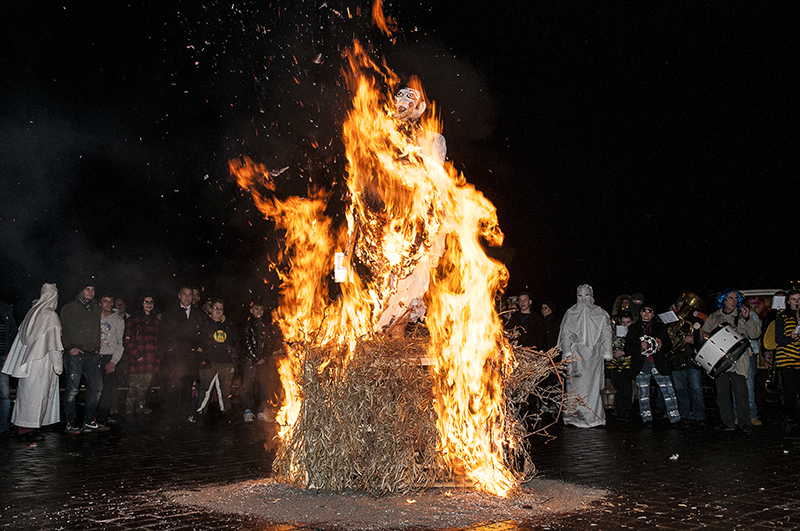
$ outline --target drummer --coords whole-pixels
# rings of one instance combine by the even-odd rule
[[[749,405],[749,398],[746,380],[748,374],[751,354],[748,349],[728,370],[716,376],[715,381],[717,394],[716,398],[720,413],[721,425],[716,428],[722,431],[732,431],[736,430],[731,390],[735,399],[737,414],[738,426],[744,433],[751,433],[753,428]],[[721,292],[717,299],[718,310],[709,316],[702,328],[706,339],[714,332],[718,326],[728,324],[734,328],[738,333],[749,339],[756,339],[760,336],[761,328],[760,322],[752,317],[742,294],[734,289],[728,289]]]

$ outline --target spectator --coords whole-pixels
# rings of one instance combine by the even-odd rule
[[[179,305],[171,306],[164,311],[159,329],[159,340],[163,353],[162,376],[163,406],[167,420],[173,422],[180,418],[194,420],[196,397],[193,397],[193,385],[198,376],[199,367],[202,361],[202,349],[201,328],[204,324],[206,317],[202,310],[192,307],[192,290],[188,287],[182,287],[178,294]]]
[[[639,321],[633,324],[628,330],[625,343],[625,353],[631,357],[631,365],[628,375],[635,380],[638,388],[639,406],[641,417],[645,427],[651,427],[653,418],[650,402],[650,381],[652,375],[662,393],[669,421],[674,425],[681,420],[673,386],[669,377],[670,373],[666,356],[671,346],[666,327],[656,316],[654,305],[643,302],[640,304]]]
[[[108,427],[98,424],[95,417],[102,389],[102,379],[99,354],[101,337],[100,330],[100,317],[101,311],[94,299],[96,286],[88,282],[73,301],[67,303],[61,310],[62,342],[64,349],[64,367],[66,371],[66,388],[64,404],[64,410],[67,422],[66,431],[72,434],[78,434],[82,431],[107,431]],[[82,377],[87,378],[84,419],[82,429],[77,422],[76,401]]]
[[[600,391],[604,386],[604,376],[603,361],[612,358],[612,334],[609,315],[603,309],[594,304],[593,291],[590,285],[580,285],[577,291],[577,303],[567,310],[561,323],[559,341],[565,358],[574,357],[573,361],[569,363],[566,384],[566,391],[571,394],[580,396],[583,400],[583,404],[579,405],[574,412],[566,412],[563,417],[565,424],[581,427],[592,427],[605,424],[606,420]]]
[[[546,352],[558,345],[558,337],[560,329],[561,319],[557,314],[557,310],[555,304],[551,301],[545,301],[541,306],[541,313],[544,319],[545,341],[543,345],[543,350]]]
[[[128,388],[128,358],[127,353],[124,348],[124,339],[123,341],[123,354],[119,363],[117,363],[115,372],[117,376],[117,380],[116,384],[118,389],[122,387]],[[127,308],[126,301],[122,298],[117,297],[114,302],[114,312],[120,315],[123,319],[125,324],[132,315],[126,312]],[[121,401],[117,398],[109,411],[112,416],[119,414],[119,405]],[[119,394],[115,392],[116,397]]]
[[[747,387],[748,391],[749,407],[752,425],[761,427],[762,423],[758,417],[758,408],[756,402],[756,379],[758,360],[760,353],[760,348],[759,341],[762,327],[759,313],[763,308],[763,302],[756,298],[752,298],[746,302],[747,306],[750,310],[750,316],[758,324],[759,330],[759,336],[754,339],[750,339],[750,351],[745,355],[749,355],[749,360],[748,373],[746,379]]]
[[[785,301],[786,291],[779,290],[771,297],[767,297],[762,322],[762,330],[760,341],[761,362],[763,366],[762,370],[756,372],[762,384],[756,388],[762,391],[756,398],[761,400],[765,407],[767,402],[776,403],[780,400],[780,390],[778,385],[779,373],[777,369],[775,352],[777,348],[775,329],[776,320],[781,310],[772,307],[774,297],[783,297]]]
[[[201,292],[199,288],[193,287],[192,288],[192,306],[199,309],[201,297]]]
[[[800,334],[798,334],[800,322],[800,291],[794,289],[787,292],[786,297],[786,309],[779,313],[775,322],[775,339],[777,346],[775,354],[775,362],[783,383],[782,410],[782,431],[789,433],[796,429],[800,420],[798,413],[798,399],[800,395]]]
[[[231,411],[230,400],[231,385],[235,368],[237,335],[234,327],[228,320],[224,314],[224,302],[219,299],[211,299],[211,314],[203,328],[203,340],[205,344],[203,348],[204,361],[199,372],[199,382],[197,388],[197,395],[200,401],[196,409],[197,413],[202,415],[207,412],[208,406],[212,394],[215,390],[221,411],[225,416]]]
[[[633,400],[632,395],[633,389],[632,382],[628,375],[631,364],[631,357],[624,351],[626,337],[633,320],[631,313],[627,310],[622,310],[616,317],[616,325],[612,342],[612,351],[613,359],[607,361],[605,366],[613,386],[616,391],[615,404],[616,418],[621,421],[626,422],[631,420]]]
[[[630,311],[631,299],[631,295],[625,294],[621,294],[616,298],[612,308],[612,312],[611,314],[616,320],[622,311]]]
[[[58,302],[58,292],[55,284],[43,284],[40,295],[24,319],[10,349],[2,369],[3,374],[18,378],[17,395],[12,420],[20,435],[31,437],[31,431],[42,426],[60,422],[59,391],[59,376],[63,371],[61,327],[56,310]]]
[[[737,419],[739,428],[746,433],[750,433],[752,428],[746,379],[749,370],[750,358],[746,351],[728,370],[716,376],[715,381],[717,393],[717,403],[719,407],[721,424],[717,429],[724,431],[734,431]],[[760,324],[751,317],[749,309],[744,303],[744,298],[738,291],[731,289],[722,291],[717,300],[718,310],[710,315],[701,329],[707,334],[712,333],[720,324],[729,324],[740,334],[749,339],[757,339],[760,334]],[[736,420],[734,417],[731,391],[735,399],[737,412]]]
[[[516,330],[518,333],[516,341],[517,345],[525,347],[542,349],[546,341],[546,336],[544,324],[544,319],[540,312],[531,312],[531,295],[527,292],[522,292],[518,298],[519,311],[512,314],[506,326],[507,329]]]
[[[123,317],[118,313],[114,313],[114,297],[105,294],[100,300],[101,315],[100,320],[101,339],[100,354],[100,362],[103,384],[98,407],[97,418],[100,425],[107,425],[111,408],[117,402],[117,367],[124,353],[123,340],[125,329],[125,323]]]
[[[694,325],[693,332],[685,335],[679,348],[673,350],[669,359],[669,363],[674,390],[677,398],[680,415],[682,420],[695,422],[701,426],[705,426],[707,421],[702,388],[702,373],[700,367],[693,361],[703,335],[698,331],[703,321],[690,314],[684,318]],[[677,314],[685,302],[682,297],[669,308]]]
[[[272,352],[272,345],[270,329],[263,321],[264,309],[264,304],[257,300],[250,305],[250,314],[244,326],[243,333],[243,349],[244,358],[242,364],[243,397],[244,419],[245,423],[253,422],[257,416],[253,411],[255,407],[255,386],[258,385],[260,402],[257,415],[261,418],[268,416],[268,383],[267,362]]]
[[[4,302],[0,301],[0,368],[4,365],[8,351],[9,351],[17,333],[17,326],[13,314],[12,308]],[[8,374],[0,373],[0,436],[10,434],[9,418],[10,410],[10,380]]]
[[[120,298],[116,298],[114,301],[113,311],[121,316],[126,321],[131,315],[126,312],[126,303],[124,299]]]
[[[628,308],[631,313],[633,317],[634,323],[638,322],[640,315],[640,310],[643,303],[644,298],[642,294],[637,292],[632,295],[631,298],[629,308]]]
[[[129,359],[129,378],[128,393],[126,399],[126,414],[130,419],[131,415],[146,415],[152,412],[146,405],[146,399],[154,378],[159,372],[163,355],[158,339],[160,322],[154,310],[155,306],[154,298],[147,294],[143,299],[141,308],[134,317],[128,320],[125,333],[124,342]]]

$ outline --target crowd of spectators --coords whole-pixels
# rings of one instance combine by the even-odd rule
[[[585,285],[578,288],[578,302],[560,318],[551,302],[533,303],[529,291],[508,297],[500,308],[509,340],[516,346],[546,352],[557,345],[561,350],[551,351],[556,362],[563,357],[568,362],[563,386],[570,406],[562,416],[565,424],[581,427],[606,426],[608,417],[619,423],[639,423],[647,429],[662,420],[669,426],[683,428],[707,427],[709,422],[706,412],[706,400],[715,403],[719,418],[714,427],[721,431],[737,431],[748,434],[761,425],[771,404],[785,434],[800,430],[800,315],[800,292],[795,289],[777,292],[772,295],[746,297],[736,289],[723,289],[715,296],[708,316],[695,295],[687,292],[660,313],[654,303],[638,293],[616,296],[610,315],[594,304],[592,288]],[[553,413],[552,404],[542,403],[530,413],[538,417]]]
[[[235,323],[227,317],[225,302],[188,285],[179,289],[174,300],[159,301],[148,292],[129,307],[113,293],[99,292],[93,279],[87,279],[75,297],[58,310],[58,290],[54,284],[45,284],[19,327],[8,305],[0,302],[0,434],[36,438],[39,427],[61,423],[62,405],[66,433],[105,432],[116,422],[149,423],[155,417],[166,425],[204,423],[212,407],[216,418],[229,422],[235,417],[246,423],[272,422],[281,398],[280,383],[275,384],[275,358],[284,346],[281,335],[263,302],[255,298],[247,303],[247,318]],[[650,427],[659,422],[676,427],[707,427],[706,401],[715,400],[718,412],[717,430],[750,433],[761,424],[769,404],[776,404],[782,429],[788,434],[800,430],[800,293],[796,290],[746,298],[737,289],[723,289],[714,300],[714,311],[706,316],[688,291],[662,312],[640,293],[618,295],[609,314],[595,303],[592,286],[578,286],[576,303],[561,314],[552,300],[535,301],[529,291],[505,298],[498,309],[510,341],[517,347],[552,353],[555,361],[566,360],[565,392],[572,404],[560,416],[565,424],[580,427],[606,426],[608,420]],[[557,403],[529,404],[528,415],[555,415]],[[231,404],[237,382],[242,406]],[[544,385],[556,385],[561,380],[554,374]],[[12,382],[16,381],[16,399],[11,409]],[[83,389],[84,407],[78,411],[78,394]]]
[[[63,415],[66,433],[106,432],[114,423],[149,424],[155,416],[164,426],[202,422],[212,404],[223,422],[231,422],[234,414],[231,403],[234,377],[238,375],[242,382],[244,410],[239,412],[244,423],[272,422],[282,393],[269,373],[275,367],[273,356],[281,350],[283,343],[279,329],[271,324],[264,302],[254,298],[248,302],[249,315],[246,321],[237,324],[227,318],[224,301],[218,298],[202,299],[200,290],[189,286],[180,287],[175,301],[162,301],[162,307],[150,292],[142,296],[128,314],[126,302],[112,293],[99,293],[93,279],[86,279],[77,296],[58,311],[58,288],[53,284],[44,284],[38,297],[18,328],[10,306],[0,302],[0,436],[10,436],[13,430],[25,440],[39,438],[38,428],[61,423],[63,388]],[[17,383],[13,411],[10,398],[14,379]],[[78,395],[83,388],[84,408],[79,412]]]

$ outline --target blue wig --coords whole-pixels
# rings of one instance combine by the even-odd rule
[[[740,311],[745,303],[745,300],[742,294],[738,290],[730,288],[732,289],[726,289],[720,292],[716,300],[718,308],[723,308],[724,302],[728,294],[732,292],[736,293],[737,299],[737,305],[736,309]]]

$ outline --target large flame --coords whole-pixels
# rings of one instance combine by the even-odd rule
[[[278,415],[285,435],[298,416],[302,397],[296,383],[303,370],[302,348],[327,345],[340,354],[334,365],[346,365],[358,339],[382,332],[385,324],[397,321],[409,302],[400,296],[423,296],[428,308],[427,323],[431,333],[430,357],[435,360],[433,370],[441,454],[453,470],[470,478],[479,488],[503,496],[517,485],[514,475],[503,465],[503,371],[509,371],[514,357],[502,335],[502,326],[493,305],[494,296],[508,277],[504,266],[486,256],[482,244],[499,245],[503,241],[493,205],[461,176],[435,149],[441,127],[432,106],[419,124],[410,124],[394,117],[393,94],[400,80],[386,67],[374,64],[357,42],[349,58],[348,84],[353,93],[353,106],[342,128],[347,157],[350,201],[346,214],[347,225],[334,234],[330,221],[324,215],[325,197],[318,193],[281,202],[268,196],[275,189],[268,170],[248,159],[231,161],[230,168],[242,187],[251,191],[260,210],[286,232],[285,245],[289,268],[282,278],[280,307],[274,315],[290,348],[280,370],[288,399]],[[343,253],[347,276],[341,284],[342,296],[335,302],[328,301],[327,284],[336,251]],[[422,92],[419,82],[412,79],[412,87]]]

